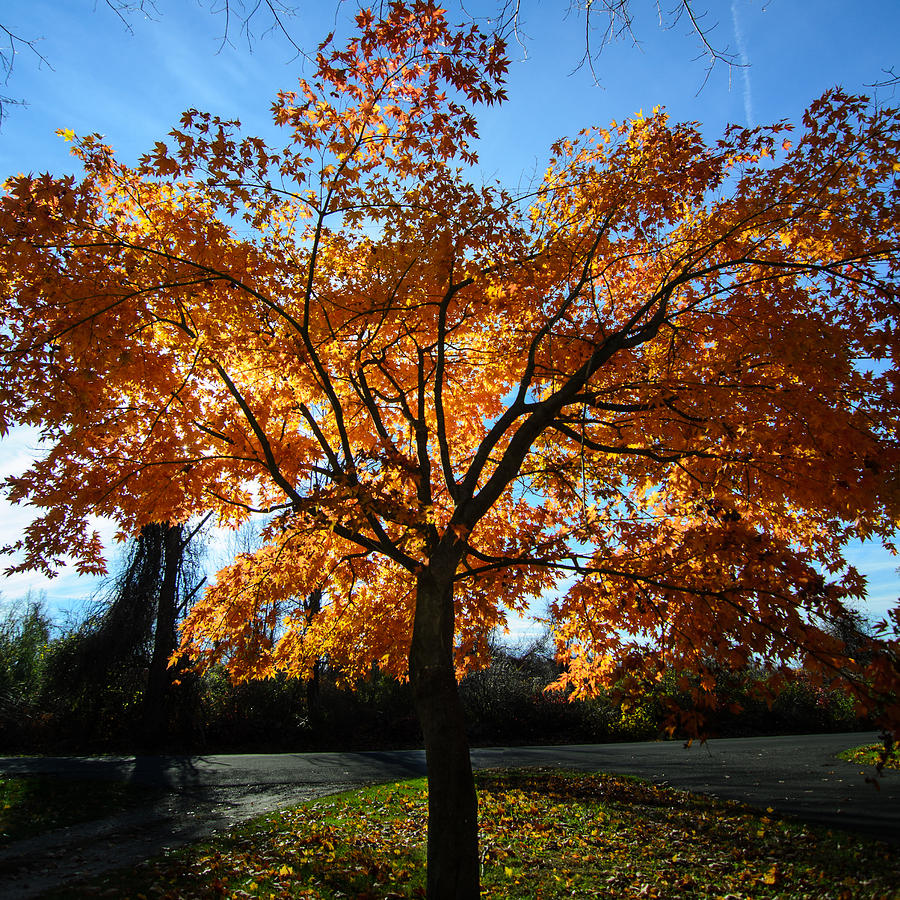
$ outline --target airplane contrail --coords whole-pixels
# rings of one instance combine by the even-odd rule
[[[741,77],[743,84],[743,102],[746,125],[751,128],[755,127],[756,123],[753,111],[753,102],[750,75],[750,61],[747,51],[739,15],[738,0],[731,0],[731,11],[733,30],[738,50]]]

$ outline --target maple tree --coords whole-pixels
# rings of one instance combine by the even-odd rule
[[[851,536],[890,543],[898,516],[897,272],[900,114],[834,90],[810,107],[801,127],[735,128],[708,144],[696,124],[675,124],[660,110],[556,143],[544,179],[525,197],[470,180],[477,106],[503,101],[504,46],[471,26],[455,27],[427,0],[358,13],[358,34],[343,48],[321,45],[316,76],[276,99],[272,115],[287,137],[280,149],[241,133],[239,124],[194,110],[135,167],[120,162],[97,134],[72,140],[84,177],[10,177],[0,211],[4,326],[0,354],[0,425],[37,424],[49,449],[26,474],[7,480],[8,497],[41,510],[16,546],[13,568],[51,570],[71,556],[83,571],[102,571],[104,552],[89,516],[112,516],[127,533],[213,511],[222,526],[265,515],[264,545],[224,568],[186,620],[181,648],[201,665],[223,662],[239,680],[284,672],[308,678],[326,655],[350,680],[377,665],[411,681],[425,742],[429,775],[429,897],[478,896],[477,804],[456,677],[486,662],[488,633],[547,594],[566,685],[579,697],[615,683],[636,688],[671,668],[683,673],[693,709],[673,712],[673,722],[694,733],[713,697],[715,667],[803,665],[829,683],[840,681],[890,729],[900,723],[898,645],[888,630],[856,661],[830,627],[865,584],[842,554]]]

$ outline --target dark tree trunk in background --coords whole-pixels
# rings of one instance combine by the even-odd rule
[[[165,738],[168,732],[167,704],[172,688],[173,674],[169,667],[169,660],[177,645],[176,623],[179,611],[179,577],[183,568],[186,545],[183,525],[154,524],[143,527],[139,540],[146,542],[150,554],[156,563],[156,583],[151,587],[157,603],[153,645],[143,706],[144,743],[152,746]]]
[[[454,632],[453,577],[456,559],[437,561],[432,557],[431,565],[418,578],[415,616],[410,654],[410,677],[418,716],[423,734],[427,759],[429,812],[427,852],[427,897],[431,900],[476,900],[480,896],[479,873],[477,801],[464,719],[455,673],[453,655]]]
[[[314,665],[312,676],[306,683],[307,714],[310,722],[316,727],[319,717],[320,683],[321,661],[317,660]],[[316,616],[321,612],[322,590],[316,590],[309,595],[305,605],[306,609],[305,614],[307,625],[311,625]]]

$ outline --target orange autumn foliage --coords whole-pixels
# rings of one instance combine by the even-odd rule
[[[40,426],[49,450],[22,476],[6,482],[10,501],[33,503],[41,513],[15,547],[15,567],[51,571],[69,555],[87,572],[103,569],[102,549],[87,517],[111,515],[129,535],[148,522],[180,521],[212,509],[226,527],[266,514],[265,546],[224,568],[183,627],[183,650],[202,663],[225,662],[237,678],[306,673],[325,654],[353,678],[376,663],[397,676],[405,675],[420,577],[442,546],[459,550],[452,576],[458,669],[484,662],[485,635],[541,595],[553,596],[551,616],[566,682],[585,695],[624,677],[653,678],[666,666],[710,676],[713,665],[803,663],[827,680],[841,678],[890,725],[900,724],[898,643],[888,635],[866,660],[850,660],[826,627],[865,587],[842,553],[849,538],[891,542],[898,519],[897,275],[900,255],[899,114],[833,90],[810,107],[800,127],[733,128],[714,144],[660,110],[556,143],[542,181],[524,197],[472,179],[477,106],[503,101],[504,47],[471,28],[455,28],[428,2],[394,3],[383,20],[361,11],[358,36],[343,49],[322,45],[314,78],[277,97],[272,112],[283,146],[242,134],[240,125],[194,110],[136,166],[125,165],[96,134],[74,140],[82,177],[18,176],[8,179],[0,209],[3,328],[0,344],[0,427]],[[302,602],[319,589],[327,602],[311,623]]]

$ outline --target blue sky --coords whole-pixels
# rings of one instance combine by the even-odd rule
[[[699,120],[711,138],[731,122],[754,125],[785,119],[797,121],[808,103],[832,85],[871,94],[887,68],[900,66],[900,4],[895,0],[696,0],[715,46],[733,53],[747,67],[730,69],[719,63],[707,77],[707,64],[685,21],[660,29],[654,0],[635,0],[633,7],[638,48],[626,40],[607,46],[594,65],[600,84],[586,66],[574,72],[584,48],[583,18],[567,12],[568,0],[522,0],[522,46],[513,44],[508,103],[481,116],[481,165],[484,177],[499,179],[513,187],[543,168],[549,144],[559,137],[663,104],[675,119]],[[153,20],[132,13],[129,31],[101,0],[4,0],[0,23],[15,33],[40,39],[36,46],[48,62],[42,63],[24,47],[17,56],[12,75],[0,94],[28,101],[27,107],[11,107],[0,131],[0,177],[24,171],[61,173],[73,170],[66,146],[54,133],[57,128],[101,133],[123,159],[131,161],[171,130],[184,109],[193,107],[242,120],[247,131],[265,134],[273,95],[310,69],[281,36],[257,34],[251,49],[237,28],[222,47],[223,19],[195,0],[158,0]],[[894,559],[871,548],[857,548],[853,558],[870,577],[869,609],[877,615],[895,602],[900,585]],[[16,599],[29,589],[46,590],[51,604],[61,608],[91,592],[93,585],[68,573],[50,583],[33,575],[0,581],[3,598]],[[298,45],[311,49],[335,24],[335,3],[298,3],[299,16],[287,22]],[[22,471],[34,446],[34,436],[19,431],[0,444],[0,475]],[[0,506],[0,544],[14,538],[28,511]],[[877,99],[900,102],[900,88],[880,88]],[[478,0],[466,8],[486,14],[498,4]],[[356,8],[349,0],[339,8],[344,17]],[[252,24],[261,33],[268,24],[259,16]],[[676,5],[662,0],[663,11]]]

